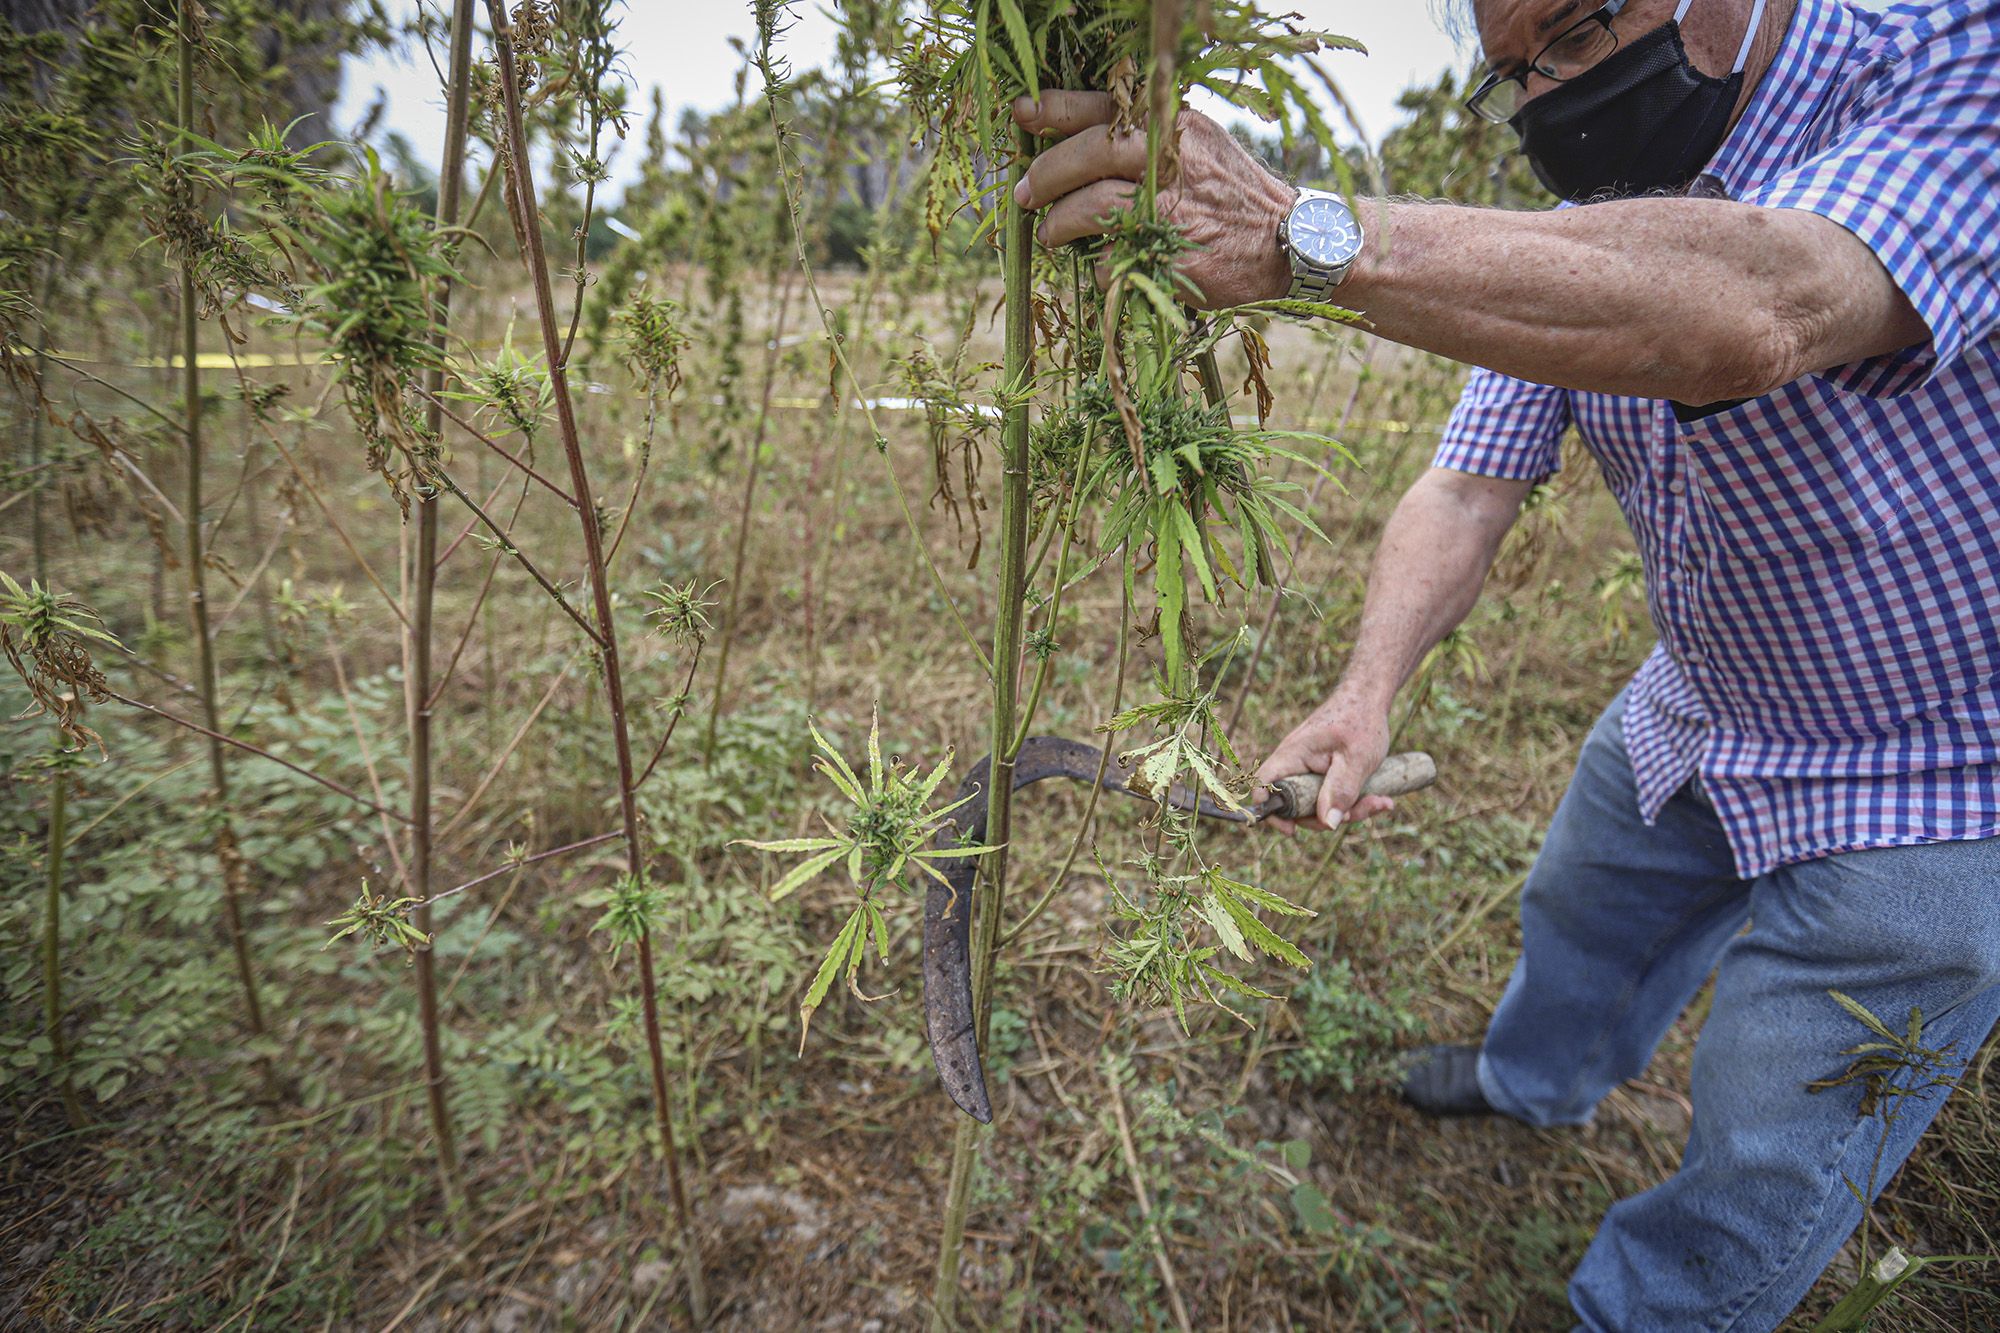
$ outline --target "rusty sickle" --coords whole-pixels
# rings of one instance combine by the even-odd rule
[[[970,856],[935,861],[946,883],[931,883],[926,894],[924,933],[924,1007],[931,1050],[945,1091],[960,1109],[985,1124],[993,1117],[978,1046],[971,976],[971,920],[978,859]],[[1106,790],[1141,796],[1130,784],[1133,772],[1095,746],[1054,737],[1036,737],[1024,742],[1015,759],[1012,785],[1015,790],[1047,778],[1061,777],[1088,783],[1100,783]],[[1227,822],[1254,823],[1267,818],[1298,818],[1315,810],[1322,777],[1303,773],[1273,782],[1263,800],[1250,810],[1233,810],[1178,788],[1168,796],[1167,805]],[[966,801],[940,833],[940,847],[961,846],[983,842],[987,818],[989,758],[982,757],[969,769],[956,794]],[[1364,784],[1362,795],[1398,796],[1426,788],[1436,780],[1436,765],[1427,753],[1409,752],[1390,756]]]

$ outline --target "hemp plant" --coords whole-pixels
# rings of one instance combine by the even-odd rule
[[[500,0],[486,0],[493,35],[493,77],[488,83],[487,108],[495,122],[510,218],[533,295],[560,442],[569,472],[570,500],[582,538],[593,615],[588,622],[576,617],[594,649],[609,716],[628,882],[648,883],[649,861],[635,794],[642,777],[634,759],[601,514],[589,473],[569,383],[568,357],[582,314],[582,273],[579,252],[576,305],[566,329],[556,307],[525,122],[528,85],[533,80],[538,106],[554,107],[549,88],[565,85],[587,130],[588,153],[574,162],[586,186],[578,245],[588,229],[595,188],[603,173],[598,154],[600,131],[610,123],[622,127],[620,86],[606,78],[614,59],[607,3],[595,0],[557,26],[548,8],[530,0],[510,15]],[[673,1103],[660,1028],[651,903],[642,901],[633,933],[645,1040],[658,1128],[685,1271],[690,1310],[697,1325],[708,1318],[699,1241],[682,1175],[673,1126]],[[564,69],[573,77],[560,83],[551,76]]]
[[[1168,738],[1134,750],[1156,794],[1179,785],[1233,806],[1247,786],[1216,722],[1206,664],[1234,654],[1236,634],[1205,646],[1196,606],[1226,607],[1234,591],[1275,583],[1284,524],[1319,530],[1291,497],[1303,488],[1272,474],[1274,464],[1324,468],[1302,448],[1338,448],[1311,434],[1235,427],[1213,350],[1232,334],[1242,344],[1260,420],[1270,404],[1261,336],[1227,312],[1196,317],[1185,306],[1199,297],[1175,266],[1190,245],[1158,203],[1178,172],[1178,111],[1183,92],[1198,86],[1277,126],[1288,144],[1298,124],[1330,151],[1333,137],[1297,66],[1321,50],[1353,44],[1267,15],[1243,0],[1203,4],[1192,21],[1180,0],[931,1],[897,62],[902,87],[936,132],[926,214],[935,236],[962,207],[976,214],[975,235],[998,238],[1008,331],[993,403],[1001,415],[999,549],[992,656],[990,840],[1002,849],[985,860],[972,940],[974,1015],[984,1040],[1007,886],[1013,758],[1028,736],[1047,676],[1064,591],[1103,564],[1114,564],[1132,606],[1148,583],[1160,651],[1158,704],[1117,721],[1169,725]],[[1194,822],[1161,812],[1136,887],[1114,884],[1114,913],[1129,929],[1103,955],[1119,990],[1167,1002],[1184,1015],[1186,1000],[1264,994],[1214,961],[1265,955],[1303,966],[1304,954],[1256,915],[1299,916],[1304,911],[1226,875],[1201,856]],[[1036,261],[1031,218],[1013,198],[1035,146],[1009,120],[1010,104],[1052,88],[1106,89],[1116,105],[1115,128],[1146,133],[1147,169],[1133,200],[1101,245]],[[934,1297],[934,1328],[950,1327],[978,1125],[959,1122]],[[1042,626],[1028,625],[1029,587],[1056,546]],[[1276,302],[1281,313],[1341,318],[1346,312],[1312,303]],[[1024,708],[1019,687],[1029,646],[1038,662]],[[1006,163],[997,180],[984,164]]]
[[[68,840],[67,801],[86,750],[94,744],[102,754],[102,740],[82,720],[86,705],[109,699],[106,682],[90,656],[92,642],[117,644],[92,609],[33,580],[25,587],[0,570],[0,649],[29,692],[30,704],[20,717],[48,714],[56,724],[62,744],[36,761],[32,768],[49,782],[50,799],[45,858],[46,885],[41,951],[44,991],[44,1029],[68,1121],[75,1127],[85,1123],[71,1075],[64,1025],[61,955],[63,862]]]
[[[407,931],[425,942],[413,951],[425,1064],[427,1100],[447,1201],[456,1203],[460,1188],[456,1145],[449,1113],[434,955],[430,947],[434,925],[429,901],[436,850],[433,804],[433,764],[436,706],[451,673],[434,685],[435,592],[440,562],[438,547],[439,496],[427,486],[417,502],[415,542],[405,541],[404,580],[410,603],[404,643],[409,785],[409,896],[419,900]],[[446,90],[447,112],[435,221],[436,235],[447,234],[458,225],[469,123],[473,0],[453,0]],[[440,256],[423,267],[430,307],[423,322],[430,334],[429,355],[422,358],[426,395],[423,435],[432,440],[442,435],[445,362],[450,332],[452,271]],[[466,626],[468,635],[477,613],[476,609]]]
[[[445,158],[437,216],[428,216],[400,190],[372,148],[364,148],[354,175],[338,174],[319,164],[320,145],[294,150],[271,125],[253,131],[240,152],[204,141],[191,160],[205,181],[230,193],[263,228],[245,247],[247,272],[260,268],[285,308],[268,322],[315,338],[329,350],[348,416],[363,440],[366,466],[384,480],[403,517],[401,597],[393,595],[369,572],[403,630],[409,808],[399,827],[384,830],[402,884],[389,898],[412,916],[402,943],[412,948],[428,1106],[439,1174],[448,1208],[456,1217],[462,1202],[457,1147],[450,1120],[429,912],[436,833],[432,813],[433,715],[442,684],[433,684],[434,597],[438,571],[438,507],[444,467],[441,433],[451,284],[457,279],[449,251],[460,200],[469,99],[471,14],[468,0],[460,0],[454,19]],[[358,919],[385,921],[364,884]],[[243,378],[245,402],[256,400],[256,388]],[[396,846],[407,838],[407,858]]]
[[[1879,1121],[1879,1133],[1865,1183],[1844,1177],[1842,1182],[1861,1207],[1859,1282],[1814,1329],[1814,1333],[1844,1333],[1865,1328],[1878,1308],[1906,1282],[1930,1266],[1962,1262],[1993,1262],[1994,1256],[1967,1255],[1911,1256],[1893,1245],[1879,1260],[1872,1260],[1872,1203],[1881,1185],[1880,1166],[1896,1126],[1909,1103],[1947,1095],[1958,1087],[1965,1062],[1953,1043],[1931,1046],[1920,1007],[1910,1007],[1904,1028],[1895,1029],[1854,998],[1836,989],[1826,994],[1867,1031],[1871,1038],[1840,1052],[1852,1060],[1838,1075],[1809,1082],[1806,1090],[1815,1094],[1851,1087],[1861,1089],[1855,1113],[1862,1119]]]
[[[1260,419],[1271,404],[1262,336],[1227,313],[1196,318],[1183,305],[1198,298],[1174,266],[1189,245],[1157,204],[1175,171],[1179,95],[1198,85],[1290,132],[1294,120],[1330,149],[1330,131],[1293,64],[1343,40],[1297,29],[1240,1],[1206,5],[1193,25],[1179,4],[1120,0],[930,0],[896,58],[898,79],[931,144],[924,215],[934,241],[951,234],[992,241],[1000,253],[1005,321],[1002,359],[985,403],[973,403],[963,383],[963,358],[914,353],[901,361],[925,400],[943,496],[951,496],[949,473],[996,433],[1000,485],[991,652],[973,636],[923,545],[892,467],[889,478],[934,585],[991,686],[986,840],[973,923],[973,1016],[982,1042],[988,1025],[1006,892],[1014,765],[1050,680],[1065,593],[1104,566],[1116,569],[1128,609],[1148,584],[1160,654],[1160,702],[1113,719],[1115,730],[1158,725],[1167,734],[1132,751],[1160,799],[1178,785],[1238,808],[1248,784],[1216,721],[1206,665],[1234,654],[1240,635],[1204,645],[1196,606],[1226,606],[1234,590],[1272,583],[1286,525],[1321,535],[1274,466],[1325,470],[1305,447],[1338,451],[1331,441],[1301,433],[1235,427],[1213,351],[1229,335],[1241,341]],[[1306,965],[1305,955],[1258,914],[1297,918],[1311,913],[1236,880],[1200,856],[1193,823],[1160,809],[1139,887],[1116,885],[1114,917],[1134,927],[1103,955],[1121,992],[1169,1002],[1184,1016],[1187,999],[1268,995],[1224,969],[1218,957]],[[1057,87],[1111,90],[1122,129],[1146,126],[1149,170],[1132,206],[1096,253],[1037,257],[1031,217],[1013,198],[1035,148],[1007,114],[1014,99]],[[790,129],[788,74],[771,51],[787,7],[760,0],[758,56],[807,295],[820,310],[835,368],[876,422],[836,325],[813,281],[801,175]],[[958,1123],[934,1300],[934,1327],[950,1327],[978,1125]],[[852,972],[876,925],[866,891],[807,989],[808,1011],[845,966]],[[853,851],[812,839],[788,844],[812,856],[781,883],[788,890]],[[1276,302],[1283,313],[1341,318],[1346,312],[1312,303]]]
[[[767,853],[809,853],[808,858],[789,869],[768,892],[778,902],[832,868],[842,865],[859,898],[811,980],[800,1006],[802,1052],[812,1016],[844,970],[850,992],[863,1001],[874,999],[860,990],[857,976],[872,942],[880,963],[887,964],[890,931],[883,910],[884,897],[906,885],[909,871],[949,884],[931,861],[987,855],[997,850],[993,845],[939,847],[934,844],[950,815],[973,798],[968,796],[936,808],[931,801],[950,771],[953,757],[949,750],[928,773],[904,769],[898,762],[883,763],[879,713],[872,719],[867,748],[867,775],[865,781],[815,725],[807,724],[820,754],[814,765],[849,803],[843,826],[827,820],[827,835],[770,841],[747,841],[742,844]]]
[[[253,249],[232,235],[221,218],[211,222],[200,213],[201,174],[182,155],[196,152],[195,111],[197,55],[203,47],[202,8],[192,0],[178,0],[174,38],[176,61],[175,122],[157,148],[158,164],[148,222],[174,266],[178,285],[179,354],[182,365],[183,418],[179,428],[185,448],[185,488],[182,517],[191,637],[196,659],[196,680],[208,742],[210,783],[208,817],[222,877],[224,920],[243,993],[247,1023],[253,1034],[263,1034],[265,1023],[241,905],[249,890],[249,870],[239,846],[229,800],[229,772],[218,700],[218,673],[207,592],[208,553],[204,509],[204,406],[200,361],[199,323],[204,310],[219,310],[225,286],[267,285],[272,277]]]

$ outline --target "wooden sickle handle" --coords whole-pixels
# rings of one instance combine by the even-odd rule
[[[1390,755],[1362,786],[1360,795],[1400,796],[1416,792],[1433,785],[1437,776],[1437,766],[1430,755],[1419,750]],[[1311,815],[1316,810],[1318,794],[1323,783],[1322,775],[1307,773],[1282,778],[1270,784],[1269,793],[1253,812],[1258,819],[1271,818],[1294,819]]]

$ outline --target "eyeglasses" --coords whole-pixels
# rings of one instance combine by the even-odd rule
[[[1466,108],[1486,121],[1504,124],[1511,120],[1526,100],[1526,80],[1530,71],[1557,82],[1571,81],[1592,68],[1618,48],[1618,37],[1611,23],[1629,0],[1610,0],[1550,41],[1526,68],[1515,73],[1489,72],[1465,101]]]

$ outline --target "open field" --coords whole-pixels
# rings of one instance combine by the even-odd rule
[[[321,947],[361,876],[391,876],[380,821],[252,759],[240,766],[245,851],[257,870],[249,922],[273,1029],[261,1043],[235,1035],[231,976],[214,930],[215,867],[196,830],[199,740],[111,706],[91,712],[114,759],[88,769],[70,811],[68,986],[91,1123],[69,1132],[37,1051],[35,842],[46,818],[34,786],[14,784],[7,949],[6,1309],[49,1327],[219,1327],[233,1315],[270,1327],[651,1327],[676,1306],[628,1000],[588,905],[615,858],[591,851],[499,876],[439,906],[436,949],[471,1213],[452,1232],[426,1159],[420,1050],[402,953]],[[1700,1007],[1678,1026],[1652,1071],[1580,1133],[1420,1121],[1385,1090],[1393,1047],[1476,1032],[1513,959],[1511,901],[1583,733],[1646,643],[1637,590],[1602,583],[1628,542],[1587,461],[1567,472],[1504,559],[1457,660],[1441,663],[1403,738],[1439,756],[1440,785],[1344,839],[1232,835],[1241,873],[1319,910],[1306,935],[1318,966],[1244,1026],[1210,1010],[1183,1035],[1169,1012],[1115,1002],[1098,970],[1106,886],[1094,869],[1074,869],[1003,972],[992,1046],[999,1124],[975,1193],[965,1276],[982,1327],[1118,1326],[1166,1319],[1153,1237],[1202,1326],[1541,1328],[1562,1320],[1562,1279],[1604,1205],[1669,1171],[1686,1127],[1685,1064]],[[679,867],[660,961],[669,1056],[698,1089],[680,1110],[719,1313],[729,1327],[907,1325],[923,1311],[952,1120],[921,1040],[913,900],[895,906],[896,944],[867,1005],[835,991],[799,1056],[795,1002],[841,896],[829,886],[768,905],[771,862],[726,841],[806,832],[827,793],[804,775],[806,712],[852,747],[880,708],[886,748],[919,761],[981,753],[981,688],[917,569],[883,467],[802,355],[775,360],[764,474],[752,520],[739,655],[709,770],[691,752],[647,798],[648,818],[689,853]],[[283,493],[260,520],[281,553],[266,563],[241,522],[223,525],[219,561],[287,579],[298,602],[337,588],[352,609],[334,629],[276,605],[266,640],[253,592],[218,622],[227,711],[247,735],[395,802],[399,637],[326,515],[393,581],[397,511],[341,430],[275,430],[301,472],[235,413],[222,437],[243,495]],[[1338,667],[1374,530],[1435,439],[1457,375],[1356,339],[1277,328],[1274,421],[1333,432],[1356,456],[1314,507],[1332,541],[1304,543],[1236,742],[1252,751],[1312,704]],[[497,761],[498,774],[444,843],[441,871],[453,884],[500,863],[506,844],[557,847],[612,827],[593,698],[559,622],[517,570],[499,570],[440,711],[444,808],[458,809]],[[661,439],[625,582],[725,573],[744,449],[718,451],[697,399]],[[1966,1095],[1891,1192],[1882,1225],[1936,1252],[1987,1246],[1979,1171],[1995,1159],[1989,1102]],[[81,534],[60,522],[50,561],[124,639],[173,672],[187,645],[153,610],[152,548],[138,519],[115,511]],[[1084,737],[1109,713],[1120,597],[1102,574],[1075,591],[1038,731]],[[1040,788],[1025,798],[1015,866],[1036,889],[1059,862],[1082,798]],[[615,493],[642,413],[609,373],[609,392],[585,395],[586,433]],[[1993,1287],[1927,1285],[1903,1306],[1904,1328],[1968,1329],[2000,1311]],[[891,413],[888,461],[921,498],[931,462],[920,413]],[[440,587],[439,624],[464,625],[489,558],[468,544]],[[1103,802],[1094,837],[1107,865],[1132,851],[1144,809]],[[976,630],[989,618],[977,572],[945,558],[942,571]],[[668,694],[677,662],[665,651],[633,663],[635,695]],[[473,304],[475,342],[503,339],[512,313],[499,290]],[[970,550],[951,514],[932,504],[917,519],[933,550]],[[895,310],[882,327],[936,334],[944,313],[928,297]],[[560,571],[579,557],[552,521],[535,546]],[[171,683],[120,671],[120,688],[171,706]],[[90,373],[144,393],[146,372],[93,360]],[[73,401],[108,413],[117,397],[71,379]],[[814,576],[817,657],[802,633]],[[825,482],[846,448],[843,490]]]
[[[953,786],[998,734],[1168,747],[1168,779],[1224,797],[1337,678],[1352,642],[1372,547],[1399,494],[1426,467],[1464,372],[1327,320],[1193,319],[1162,286],[1179,240],[1155,218],[1112,238],[1101,295],[1089,256],[1033,252],[1025,213],[992,189],[1020,171],[963,87],[978,63],[905,46],[900,7],[846,6],[856,52],[844,69],[787,82],[767,23],[737,108],[676,132],[633,116],[649,167],[604,233],[593,165],[620,107],[604,6],[516,11],[504,62],[435,54],[479,151],[433,180],[360,154],[291,157],[226,41],[197,34],[192,10],[106,42],[156,148],[58,136],[69,69],[30,107],[0,86],[0,143],[38,172],[0,247],[2,570],[0,798],[0,1330],[1111,1329],[1539,1330],[1569,1325],[1563,1284],[1606,1206],[1670,1174],[1688,1128],[1687,1067],[1705,996],[1583,1131],[1421,1119],[1393,1096],[1398,1050],[1478,1034],[1518,951],[1513,902],[1588,727],[1647,651],[1651,633],[1631,538],[1582,449],[1530,499],[1471,618],[1431,655],[1396,707],[1394,745],[1435,755],[1441,779],[1381,819],[1300,838],[1169,817],[1158,804],[1042,783],[996,813],[977,903],[1000,903],[984,1055],[995,1123],[979,1131],[946,1100],[925,1036],[920,856]],[[1990,1047],[1870,1220],[1867,1253],[2000,1254],[2000,1144]],[[1933,1267],[1902,1289],[1877,1326],[1932,1331],[2000,1327],[2000,1268]],[[1424,143],[1403,145],[1404,188],[1513,188]],[[1247,6],[1211,6],[1246,70],[1286,48]],[[1857,1240],[1800,1311],[1806,1329],[1857,1281]],[[1260,149],[1331,183],[1354,164],[1274,140]]]

